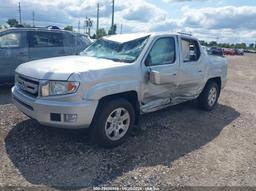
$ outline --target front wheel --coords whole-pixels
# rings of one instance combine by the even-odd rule
[[[99,104],[99,109],[95,117],[93,128],[93,138],[95,142],[102,146],[106,148],[111,148],[119,145],[122,144],[129,135],[134,125],[135,119],[135,112],[133,107],[127,100],[123,99],[118,99],[114,100],[106,101],[105,102],[100,105]]]
[[[209,111],[213,110],[217,104],[220,92],[220,89],[216,82],[208,82],[202,93],[200,95],[198,99],[199,106],[204,110]]]

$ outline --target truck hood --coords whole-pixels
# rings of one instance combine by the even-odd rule
[[[17,73],[34,78],[38,79],[55,80],[66,80],[74,73],[81,73],[91,71],[101,70],[108,69],[115,67],[121,67],[127,65],[126,63],[121,63],[110,60],[96,58],[83,56],[65,56],[63,57],[49,58],[47,59],[37,60],[25,63],[19,66],[16,70]]]

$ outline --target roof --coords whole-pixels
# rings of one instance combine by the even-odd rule
[[[103,39],[104,39],[117,42],[122,43],[130,41],[141,38],[148,36],[149,36],[153,33],[132,33],[130,34],[120,34],[114,35],[103,37]]]
[[[122,43],[130,41],[141,38],[148,36],[154,36],[169,35],[173,35],[180,36],[186,38],[194,39],[195,38],[191,35],[187,35],[184,33],[174,33],[162,32],[159,32],[155,33],[136,33],[124,34],[120,34],[114,35],[103,37],[103,39],[104,39],[117,42],[120,43]]]
[[[61,32],[76,33],[74,32],[60,29],[49,29],[45,27],[22,27],[14,28],[16,27],[13,27],[6,29],[2,31],[0,31],[0,32],[11,31],[38,31],[53,32]]]

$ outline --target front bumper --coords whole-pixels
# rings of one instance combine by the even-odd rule
[[[64,128],[88,128],[91,123],[99,101],[89,101],[85,100],[80,102],[59,101],[53,100],[55,101],[46,100],[38,98],[33,98],[27,95],[20,91],[14,86],[12,89],[12,96],[13,102],[19,110],[23,112],[26,115],[36,120],[43,125]],[[76,114],[77,118],[74,122],[65,122],[64,117],[65,114]],[[60,116],[58,121],[52,119],[52,114]]]

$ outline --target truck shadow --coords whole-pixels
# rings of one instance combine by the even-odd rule
[[[32,120],[24,121],[18,124],[10,131],[5,140],[6,151],[10,159],[26,180],[32,184],[41,185],[62,189],[71,189],[86,188],[106,184],[110,181],[114,180],[123,174],[141,167],[147,167],[159,165],[170,167],[173,161],[205,145],[217,137],[223,129],[233,121],[240,116],[240,113],[228,106],[220,105],[212,112],[204,112],[195,108],[194,103],[186,103],[156,112],[144,115],[141,120],[141,125],[144,130],[141,130],[127,140],[126,143],[114,149],[108,150],[100,148],[90,143],[87,134],[82,131],[74,131],[42,127]]]
[[[0,105],[4,105],[12,103],[11,102],[11,87],[13,86],[9,85],[0,85]]]

